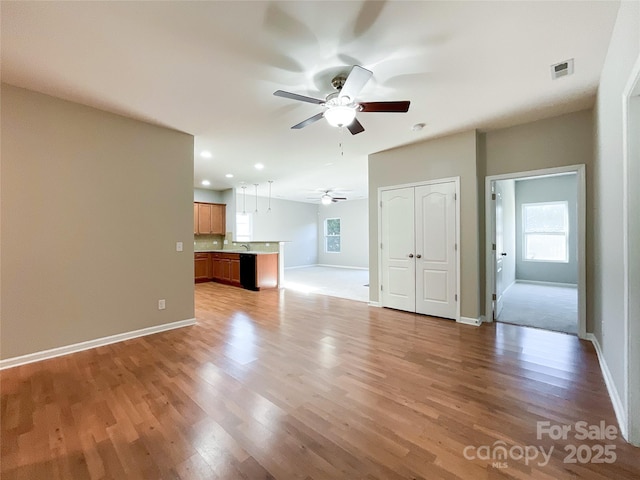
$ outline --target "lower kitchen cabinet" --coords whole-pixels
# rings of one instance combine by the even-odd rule
[[[195,253],[194,258],[195,282],[201,282],[210,281],[212,278],[212,271],[210,257],[210,253]]]
[[[240,268],[240,260],[238,254],[237,258],[230,259],[230,281],[234,284],[241,285]]]
[[[246,254],[236,253],[208,252],[195,252],[194,257],[195,283],[213,281],[246,288],[252,290],[259,290],[263,288],[274,288],[278,286],[278,254],[258,254],[250,253]]]
[[[238,253],[211,253],[213,272],[213,280],[219,282],[240,286],[240,262]]]

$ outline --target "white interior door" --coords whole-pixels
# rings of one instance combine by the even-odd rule
[[[495,293],[496,297],[495,304],[495,318],[498,319],[501,313],[503,305],[504,280],[503,275],[504,231],[503,209],[502,200],[503,200],[501,186],[500,182],[495,182],[495,242],[496,246],[495,255]]]
[[[414,188],[404,188],[382,192],[381,225],[381,260],[382,282],[381,300],[383,306],[409,311],[415,311],[415,293],[414,228]]]
[[[415,187],[416,271],[416,313],[455,319],[457,311],[456,304],[456,253],[455,249],[456,235],[455,182],[448,182]]]

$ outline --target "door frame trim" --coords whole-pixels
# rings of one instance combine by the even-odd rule
[[[625,338],[623,354],[624,384],[626,395],[624,402],[625,411],[622,420],[618,418],[620,424],[624,423],[621,433],[626,440],[633,445],[640,446],[640,418],[630,413],[639,411],[640,405],[640,374],[634,366],[640,356],[637,340],[640,329],[640,319],[637,315],[639,306],[637,300],[632,299],[629,291],[632,283],[637,282],[637,269],[633,269],[630,265],[630,252],[638,244],[638,240],[632,237],[630,232],[637,229],[638,221],[635,216],[629,215],[631,211],[629,193],[632,188],[633,175],[634,171],[633,162],[640,162],[640,151],[637,140],[635,144],[631,139],[631,131],[634,126],[632,116],[637,110],[637,106],[632,106],[632,97],[640,96],[640,54],[634,63],[623,91],[622,100],[623,192],[623,263],[624,267],[623,276],[623,326]]]
[[[577,184],[577,228],[578,232],[577,245],[578,267],[578,337],[582,339],[586,338],[586,231],[586,189],[585,164],[574,165],[488,176],[485,177],[485,299],[485,322],[493,322],[494,309],[492,299],[495,271],[495,262],[493,262],[492,244],[493,232],[495,228],[495,218],[491,196],[492,184],[496,181],[511,179],[520,179],[566,173],[575,173]]]
[[[377,207],[378,225],[377,240],[378,274],[378,287],[382,286],[382,254],[380,246],[382,235],[382,224],[381,199],[383,191],[395,190],[398,189],[431,185],[443,183],[454,183],[456,199],[455,202],[455,229],[456,227],[455,239],[457,247],[455,257],[456,265],[455,269],[456,275],[456,293],[458,297],[456,303],[456,314],[455,321],[461,323],[461,303],[462,299],[461,288],[461,270],[460,257],[461,253],[460,232],[460,207],[461,203],[460,186],[460,177],[456,176],[410,183],[389,186],[377,187]],[[378,306],[384,307],[383,296],[379,290],[379,299]],[[466,321],[462,323],[468,323],[468,318]]]

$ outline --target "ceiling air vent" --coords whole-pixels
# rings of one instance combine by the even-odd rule
[[[574,59],[570,59],[553,65],[551,65],[551,76],[553,80],[566,76],[573,74],[574,68]]]

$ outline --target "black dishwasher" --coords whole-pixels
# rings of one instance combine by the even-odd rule
[[[242,285],[245,289],[257,290],[256,283],[256,254],[246,254],[240,253],[240,281]]]

